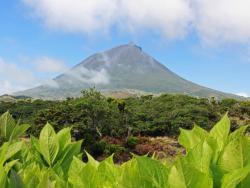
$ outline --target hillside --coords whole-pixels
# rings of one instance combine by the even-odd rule
[[[0,97],[0,102],[16,102],[18,100],[23,100],[28,99],[31,97],[25,96],[14,96],[6,94],[1,96]]]
[[[239,98],[238,96],[221,92],[201,86],[186,80],[177,75],[162,64],[146,53],[139,47],[133,44],[128,44],[113,48],[104,52],[94,54],[75,66],[70,70],[53,79],[50,84],[44,85],[24,91],[16,93],[18,95],[24,95],[36,98],[54,99],[79,96],[81,90],[91,87],[96,87],[97,89],[107,93],[126,90],[127,91],[137,91],[140,93],[146,92],[153,93],[174,93],[185,94],[193,96],[201,97],[232,98]]]

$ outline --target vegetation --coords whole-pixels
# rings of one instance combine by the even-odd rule
[[[70,132],[70,128],[64,128],[56,133],[51,125],[47,123],[42,129],[38,138],[32,136],[28,139],[23,140],[20,136],[25,132],[20,127],[7,112],[1,116],[0,127],[2,141],[6,138],[2,132],[3,130],[10,133],[14,131],[18,135],[1,144],[0,149],[0,181],[1,187],[12,188],[30,188],[39,187],[72,188],[76,187],[103,188],[129,188],[133,187],[142,188],[180,188],[184,187],[191,188],[210,188],[214,187],[229,188],[239,187],[244,188],[249,187],[250,177],[250,137],[244,133],[249,126],[243,126],[231,133],[230,132],[230,120],[226,114],[209,132],[196,125],[192,130],[188,130],[182,129],[179,137],[179,143],[185,148],[186,152],[175,159],[173,163],[169,163],[145,156],[138,156],[134,155],[132,159],[120,165],[114,164],[112,155],[101,162],[96,161],[92,156],[87,153],[88,163],[81,160],[82,156],[81,149],[82,140],[76,141],[72,141]],[[127,143],[132,143],[136,140],[130,137]]]
[[[15,123],[14,119],[12,118],[8,112],[6,113],[4,113],[0,118],[0,144],[6,141],[10,141],[14,140],[25,133],[26,131],[30,126],[27,124],[25,124],[19,125],[19,123]]]
[[[210,130],[220,117],[228,111],[229,116],[232,123],[231,130],[234,130],[242,125],[250,123],[250,101],[238,101],[234,99],[224,99],[219,101],[215,99],[195,98],[190,96],[165,94],[156,97],[151,95],[138,97],[132,97],[124,99],[117,99],[105,97],[99,92],[94,89],[91,89],[82,91],[82,97],[76,98],[69,98],[63,101],[51,101],[35,100],[23,98],[12,102],[0,102],[0,114],[9,111],[15,119],[19,119],[19,124],[28,123],[31,127],[27,132],[35,136],[39,136],[40,132],[44,125],[49,122],[57,132],[64,128],[70,128],[73,139],[78,140],[84,139],[81,151],[85,150],[96,158],[101,159],[106,158],[110,153],[115,153],[114,158],[116,162],[127,161],[131,156],[131,152],[138,154],[154,153],[152,151],[165,151],[165,146],[159,148],[160,142],[165,143],[164,138],[169,141],[169,137],[176,139],[180,132],[180,128],[192,129],[195,123],[199,124],[206,130]],[[171,155],[179,152],[179,148],[178,144],[166,143],[174,151],[169,152]],[[156,141],[150,141],[152,137],[160,137],[164,139],[154,139]],[[87,156],[84,153],[84,159],[87,160]]]

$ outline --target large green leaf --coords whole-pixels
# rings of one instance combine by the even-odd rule
[[[208,145],[207,141],[203,141],[205,142],[202,142],[197,145],[189,152],[185,158],[185,159],[189,165],[191,165],[198,170],[208,175],[210,174],[210,164],[212,159],[213,151],[209,144]]]
[[[76,157],[74,157],[69,170],[69,182],[73,184],[73,185],[77,185],[81,184],[81,179],[79,177],[80,173],[82,170],[86,165],[86,164],[81,161],[81,160]]]
[[[0,151],[0,168],[3,167],[4,162],[6,161],[6,156],[5,158],[8,149],[9,143],[5,143],[1,146]]]
[[[211,129],[210,134],[210,136],[217,140],[218,148],[220,152],[223,148],[227,141],[228,136],[230,131],[230,121],[227,114]]]
[[[69,172],[69,183],[75,188],[81,187],[92,188],[97,188],[98,185],[100,185],[98,179],[97,167],[94,163],[90,162],[89,162],[86,164],[81,161],[75,157],[74,156]]]
[[[24,142],[16,142],[11,144],[7,142],[8,143],[4,143],[2,147],[0,149],[0,167],[3,166],[6,161],[12,157],[22,149],[23,143]]]
[[[5,161],[12,157],[18,152],[22,149],[23,145],[23,143],[21,140],[20,142],[16,142],[12,144],[9,145],[7,151],[5,155]]]
[[[116,187],[118,186],[119,168],[118,166],[114,164],[113,159],[113,155],[107,158],[99,164],[98,169],[98,179],[101,183],[102,182],[103,187],[108,187],[113,188],[111,187]]]
[[[65,179],[67,176],[68,171],[74,156],[75,156],[75,157],[79,155],[81,150],[82,141],[81,140],[74,143],[70,143],[69,146],[68,144],[64,151],[63,155],[57,160],[57,165],[59,165],[61,167],[64,174]]]
[[[140,181],[137,165],[136,159],[134,157],[133,159],[125,163],[121,166],[121,176],[119,182],[119,187],[122,188],[131,188],[133,187],[146,188],[145,185],[145,181],[143,185]],[[150,185],[149,183],[148,187]]]
[[[168,181],[170,188],[212,188],[213,186],[213,182],[212,178],[208,175],[201,172],[191,166],[183,160],[179,159],[180,160],[177,160],[175,164],[171,169],[169,175]]]
[[[242,144],[242,139],[236,139],[228,143],[228,144],[223,151],[218,161],[218,166],[223,170],[227,172],[229,172],[236,169],[242,168],[244,165],[244,158],[243,151],[244,149]]]
[[[4,171],[3,167],[0,166],[0,183],[1,187],[4,187],[2,188],[6,187],[7,178],[7,174],[5,170]]]
[[[12,117],[9,112],[5,112],[0,118],[0,139],[1,139],[5,141],[10,141],[16,139],[25,133],[26,131],[30,126],[26,124],[22,125],[20,125],[17,123],[15,121]]]
[[[8,140],[10,137],[12,133],[12,132],[16,125],[15,121],[12,117],[9,112],[7,112],[3,114],[0,118],[0,136]]]
[[[19,137],[24,134],[25,134],[25,133],[30,127],[31,126],[27,124],[23,124],[21,125],[16,125],[11,134],[10,139],[11,140],[15,139]]]
[[[14,171],[12,170],[10,174],[9,185],[8,187],[11,188],[25,188],[25,185],[24,185],[22,180],[20,176]]]
[[[9,162],[4,165],[4,169],[7,174],[11,169],[13,166],[17,164],[18,160],[13,160]]]
[[[241,188],[249,188],[250,178],[246,176],[248,176],[250,172],[250,165],[246,166],[246,167],[230,171],[230,172],[223,177],[222,181],[221,188],[235,188],[237,186]],[[248,180],[245,179],[248,178]]]
[[[67,145],[71,143],[71,135],[70,133],[71,129],[69,128],[65,128],[61,130],[57,133],[57,136],[60,148],[60,151],[63,151]]]
[[[42,151],[41,153],[40,147],[39,140],[36,138],[32,136],[30,137],[31,145],[31,151],[32,151],[31,153],[33,160],[41,164],[45,164],[47,163],[42,156]]]
[[[39,140],[39,144],[41,153],[42,154],[44,158],[50,166],[52,166],[55,159],[58,153],[59,149],[59,144],[57,136],[52,126],[51,126],[48,122],[42,130],[40,134]]]
[[[126,163],[121,166],[121,178],[118,183],[119,187],[126,188],[133,187],[148,188],[152,187],[159,188],[164,188],[168,187],[168,168],[159,161],[144,156],[138,157],[140,156],[135,156],[132,160]]]
[[[245,126],[246,127],[242,127],[233,133],[229,136],[228,142],[219,158],[218,162],[218,166],[223,170],[227,172],[242,168],[250,163],[250,144],[247,139],[244,135],[244,133],[247,127]]]
[[[168,171],[167,167],[163,165],[160,161],[154,160],[145,156],[140,157],[136,156],[136,159],[138,171],[140,177],[140,181],[143,185],[145,181],[146,182],[145,185],[147,185],[149,181],[150,183],[150,187],[153,187],[164,188],[168,187],[167,176],[168,178]]]
[[[246,131],[249,126],[249,125],[245,126],[242,126],[229,135],[229,139],[228,142],[229,142],[235,139],[239,139],[237,138],[242,137],[244,136]]]
[[[40,169],[38,165],[34,163],[31,163],[31,164],[27,166],[27,167],[22,170],[21,175],[21,176],[26,188],[32,188],[36,187],[39,183],[40,179],[41,173]]]
[[[180,129],[181,131],[180,135],[178,139],[179,143],[183,146],[188,150],[192,149],[193,148],[201,142],[203,142],[208,136],[208,132],[203,129],[195,125],[193,129],[191,130]]]
[[[50,175],[48,171],[42,171],[39,177],[40,178],[39,180],[39,184],[35,187],[40,188],[55,188],[55,186],[56,182],[51,180],[50,177]]]

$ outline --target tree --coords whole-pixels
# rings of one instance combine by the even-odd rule
[[[99,92],[94,88],[90,88],[90,89],[81,91],[82,97],[79,101],[77,105],[77,107],[84,109],[85,115],[90,118],[91,123],[91,128],[95,129],[99,136],[102,137],[102,120],[106,118],[107,117],[109,108],[108,103],[105,97]]]

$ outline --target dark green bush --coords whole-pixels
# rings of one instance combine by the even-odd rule
[[[107,146],[106,144],[105,151],[104,153],[106,153],[104,154],[108,156],[114,153],[114,154],[118,154],[126,151],[126,150],[123,146],[119,145],[112,144],[108,144]]]
[[[91,150],[92,150],[93,153],[98,156],[103,154],[105,151],[107,144],[105,141],[102,140],[98,142],[93,145]]]
[[[131,149],[134,149],[135,147],[138,143],[138,138],[132,136],[128,138],[125,145],[127,145],[125,146]]]

